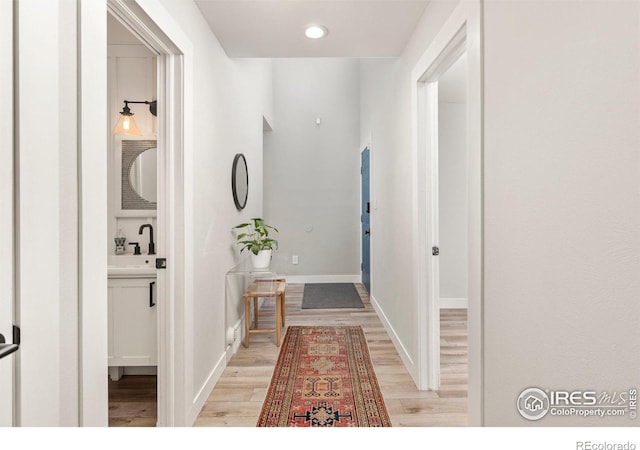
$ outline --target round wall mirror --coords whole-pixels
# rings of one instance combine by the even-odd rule
[[[132,188],[141,198],[150,202],[157,202],[157,148],[149,148],[138,155],[131,165],[129,172],[129,181]]]
[[[232,189],[234,202],[238,210],[242,210],[246,205],[248,194],[248,172],[246,160],[243,154],[236,154],[234,158],[232,169]]]

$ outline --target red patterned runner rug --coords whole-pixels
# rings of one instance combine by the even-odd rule
[[[287,330],[257,426],[264,427],[391,427],[390,421],[372,365],[363,331],[360,326],[290,326]]]

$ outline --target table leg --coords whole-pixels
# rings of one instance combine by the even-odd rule
[[[258,298],[256,297],[253,298],[254,314],[254,329],[258,329]]]
[[[286,308],[286,294],[284,291],[282,294],[282,295],[281,318],[282,316],[282,327],[284,327],[286,326],[285,322]]]
[[[249,298],[245,298],[245,334],[244,345],[245,347],[249,347],[250,324],[250,300]]]
[[[280,346],[281,330],[282,300],[282,297],[277,295],[275,301],[276,299],[276,344],[278,347]]]

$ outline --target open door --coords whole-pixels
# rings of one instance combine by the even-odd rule
[[[13,129],[13,0],[0,0],[0,112],[0,184],[0,254],[0,332],[5,338],[0,337],[0,428],[14,425],[14,395],[15,351],[18,347],[13,345],[14,289],[14,249],[13,198],[14,194]]]
[[[369,294],[371,294],[370,275],[370,187],[370,152],[369,148],[365,148],[361,154],[361,163],[362,197],[361,206],[362,250],[362,282]]]

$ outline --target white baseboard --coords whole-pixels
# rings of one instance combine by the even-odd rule
[[[286,277],[289,284],[323,283],[361,283],[361,275],[291,275]]]
[[[468,298],[440,298],[439,305],[440,309],[468,309]]]
[[[370,301],[373,307],[389,336],[400,357],[415,383],[418,385],[418,368],[402,343],[402,342],[390,323],[384,312],[377,301],[374,296],[370,295]]]
[[[200,413],[206,401],[209,397],[218,380],[219,380],[226,366],[227,361],[224,354],[218,361],[198,392],[194,397],[189,413],[188,422],[188,426],[192,426]]]

